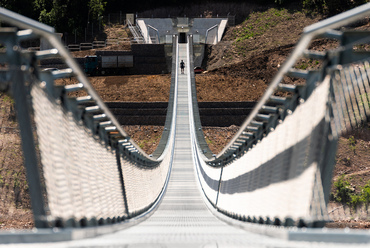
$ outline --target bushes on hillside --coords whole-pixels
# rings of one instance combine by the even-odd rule
[[[364,204],[366,208],[368,208],[370,204],[370,179],[367,183],[367,184],[362,187],[360,187],[360,190],[357,194],[355,191],[351,186],[351,184],[346,180],[344,175],[343,175],[337,179],[334,183],[334,186],[336,190],[336,192],[333,196],[334,201],[344,203],[342,204],[347,204],[353,207],[354,208],[356,208],[363,205]]]
[[[334,15],[345,11],[361,5],[368,2],[370,0],[303,0],[302,4],[303,8],[304,9],[309,12],[316,12],[330,15]]]

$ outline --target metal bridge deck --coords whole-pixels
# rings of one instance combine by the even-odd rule
[[[147,220],[138,225],[119,233],[107,236],[118,241],[129,244],[157,244],[161,247],[180,247],[184,246],[191,247],[203,247],[206,245],[230,244],[237,240],[238,244],[248,244],[248,239],[245,235],[245,231],[232,227],[218,220],[208,209],[204,203],[198,188],[194,172],[194,167],[191,153],[189,123],[188,96],[188,81],[189,73],[178,75],[178,105],[177,114],[174,159],[170,180],[165,196],[159,207],[151,217]],[[187,65],[187,53],[186,44],[180,44],[179,59],[184,61]]]

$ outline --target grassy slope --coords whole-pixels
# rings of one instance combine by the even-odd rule
[[[222,42],[212,48],[211,55],[208,62],[208,70],[242,61],[260,53],[266,51],[279,47],[290,46],[294,45],[298,40],[303,30],[303,28],[316,22],[321,18],[318,17],[312,18],[299,11],[292,11],[285,9],[278,9],[272,8],[266,11],[251,13],[247,19],[242,24],[229,28],[224,35]],[[222,56],[217,56],[218,53],[222,53]]]

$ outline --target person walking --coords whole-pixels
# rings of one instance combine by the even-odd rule
[[[181,74],[184,74],[185,62],[184,64],[183,60],[181,60],[180,65],[181,70]]]

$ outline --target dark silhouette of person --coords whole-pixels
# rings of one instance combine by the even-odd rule
[[[183,60],[181,60],[180,65],[181,70],[181,74],[185,73],[184,72],[185,64],[183,61]]]

